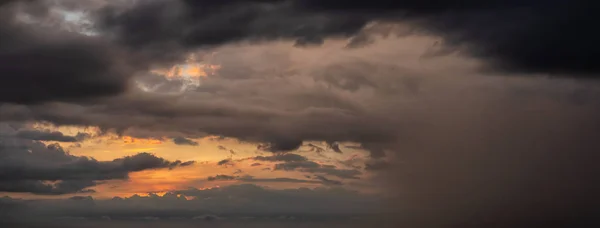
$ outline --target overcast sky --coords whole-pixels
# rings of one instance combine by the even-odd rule
[[[17,217],[26,212],[55,216],[92,216],[122,208],[112,216],[151,214],[165,217],[191,210],[213,213],[298,213],[339,214],[392,212],[401,214],[406,223],[465,224],[545,225],[568,226],[592,223],[599,203],[598,160],[600,127],[599,34],[593,27],[599,19],[595,9],[582,0],[400,1],[382,0],[358,1],[318,0],[148,0],[144,1],[106,0],[0,0],[0,184],[1,208],[19,208],[12,213]],[[57,207],[56,212],[39,208]]]

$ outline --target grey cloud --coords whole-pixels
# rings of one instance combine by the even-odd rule
[[[325,37],[353,37],[350,46],[366,42],[361,30],[371,22],[386,21],[412,23],[418,32],[440,35],[453,47],[465,47],[469,55],[487,60],[498,70],[504,70],[533,73],[548,73],[571,77],[578,76],[597,76],[598,70],[592,59],[599,54],[600,48],[595,41],[599,34],[588,29],[597,18],[594,10],[586,7],[583,0],[559,0],[550,2],[541,0],[509,1],[439,1],[435,2],[409,1],[393,2],[389,0],[344,2],[335,0],[327,1],[300,0],[278,1],[231,1],[215,4],[210,1],[142,1],[131,8],[125,10],[110,8],[99,14],[99,21],[105,32],[113,34],[119,42],[138,48],[172,47],[173,42],[188,47],[205,47],[240,41],[289,39],[296,40],[297,47],[323,43]],[[539,34],[552,34],[553,39],[542,39]],[[560,32],[553,29],[558,25],[564,25]],[[153,26],[144,26],[147,21],[153,21]]]
[[[315,162],[311,161],[293,161],[291,162],[281,163],[275,164],[274,169],[275,170],[283,170],[288,171],[295,170],[299,168],[304,168],[302,169],[309,168],[317,168],[321,166],[321,165]]]
[[[358,177],[361,173],[360,171],[352,169],[338,169],[337,167],[330,165],[324,165],[311,161],[293,161],[282,163],[275,164],[274,169],[275,170],[294,171],[298,171],[312,173],[318,173],[322,174],[335,176],[340,178],[353,179],[358,179]]]
[[[310,144],[306,144],[311,148],[310,150],[315,152],[317,153],[321,153],[325,151],[324,149],[311,143],[308,143]]]
[[[177,145],[184,145],[197,146],[198,144],[198,143],[187,138],[183,137],[175,137],[174,139],[173,137],[173,142]]]
[[[374,161],[369,161],[365,163],[365,170],[374,171],[385,170],[390,168],[391,166],[392,165],[388,162],[383,160],[372,160]]]
[[[290,43],[247,46],[225,46],[214,50],[220,52],[223,69],[219,76],[204,78],[199,90],[180,95],[161,95],[132,91],[117,98],[112,97],[85,104],[51,103],[36,105],[1,105],[0,120],[46,121],[61,125],[100,126],[104,129],[130,133],[142,129],[160,136],[184,132],[191,137],[208,134],[220,135],[256,143],[273,143],[277,149],[294,149],[299,141],[350,141],[360,143],[371,152],[372,159],[390,156],[394,164],[402,164],[377,173],[394,193],[403,193],[394,208],[400,208],[409,219],[427,218],[423,222],[454,220],[458,224],[492,221],[505,224],[519,220],[535,224],[534,218],[559,218],[565,221],[595,217],[597,170],[593,157],[598,148],[598,83],[592,80],[570,80],[536,77],[495,77],[475,70],[481,65],[480,61],[444,55],[434,58],[419,58],[432,43],[430,38],[409,36],[401,38],[387,37],[363,48],[338,50],[335,42],[325,42],[321,48],[299,49],[282,48]],[[553,39],[539,39],[531,46],[521,50],[541,49],[558,53],[561,49],[548,48],[544,43]],[[488,37],[517,38],[510,33],[492,34]],[[418,89],[406,82],[405,78],[417,78]],[[498,55],[512,50],[500,42]],[[323,168],[311,163],[296,165],[299,171],[303,167]],[[486,23],[475,16],[464,21],[471,23]],[[503,26],[483,26],[490,29],[499,29]],[[524,17],[512,17],[506,21],[519,20]],[[535,30],[524,29],[527,33],[536,34]],[[486,38],[488,33],[476,33]]]
[[[254,167],[255,166],[260,166],[263,164],[259,163],[253,163],[250,165]]]
[[[115,226],[122,220],[127,220],[126,228],[135,223],[134,219],[152,218],[152,224],[180,225],[184,222],[209,215],[218,215],[223,219],[233,222],[241,216],[253,216],[261,220],[277,218],[282,215],[293,216],[304,221],[318,221],[323,218],[330,219],[342,215],[342,219],[346,220],[358,214],[365,215],[380,211],[379,205],[384,198],[374,195],[361,193],[344,189],[339,187],[327,188],[322,187],[313,189],[305,188],[296,188],[279,190],[266,188],[251,184],[244,184],[206,189],[189,189],[169,192],[161,196],[153,193],[146,196],[135,195],[128,197],[115,197],[111,199],[97,199],[87,196],[80,196],[66,199],[30,200],[17,199],[6,197],[0,198],[0,208],[7,209],[1,216],[3,224],[9,224],[13,221],[41,222],[35,226],[13,226],[17,227],[48,227],[61,219],[77,219],[76,226],[87,225],[104,220],[107,225]],[[72,227],[70,223],[58,227]],[[245,226],[251,221],[243,220]],[[188,225],[199,226],[196,222]],[[68,223],[73,220],[61,220]],[[288,225],[293,223],[283,223]]]
[[[15,135],[15,137],[32,140],[48,141],[67,142],[79,142],[84,140],[90,137],[90,135],[86,133],[79,133],[75,136],[71,136],[65,135],[61,132],[42,131],[38,130],[19,130]]]
[[[335,176],[340,178],[349,179],[359,179],[359,177],[358,176],[362,174],[360,171],[353,169],[338,169],[337,167],[333,166],[326,165],[322,165],[318,167],[312,167],[300,169],[300,171],[305,172],[314,173],[318,173]]]
[[[280,154],[277,154],[269,156],[258,156],[253,158],[254,160],[261,161],[278,162],[276,161],[291,162],[297,162],[308,161],[308,158],[305,157],[301,155],[289,153],[284,153]]]
[[[126,90],[130,76],[133,72],[127,65],[126,54],[121,52],[110,44],[98,38],[83,35],[23,22],[17,19],[17,15],[28,14],[33,18],[39,17],[39,20],[45,20],[46,6],[31,5],[26,4],[19,7],[14,7],[10,4],[0,6],[0,61],[4,63],[0,67],[0,75],[4,75],[0,80],[0,103],[36,103],[52,101],[76,101],[120,94]]]
[[[269,143],[267,144],[259,145],[257,149],[268,151],[276,153],[277,152],[284,152],[296,150],[302,145],[302,140],[290,138],[278,137],[274,137],[269,139]]]
[[[338,142],[328,142],[329,149],[330,147],[334,152],[339,153],[343,153]]]
[[[303,183],[312,184],[335,185],[343,185],[343,182],[328,179],[322,176],[315,176],[316,180],[307,180],[291,178],[280,177],[276,178],[257,178],[253,176],[249,175],[239,176],[223,175],[219,175],[206,177],[208,181],[228,181],[235,180],[240,182],[257,183]]]
[[[219,161],[218,163],[217,161],[217,165],[222,166],[232,165],[234,164],[233,160],[228,158],[229,159],[224,159]]]
[[[340,181],[334,180],[329,179],[323,176],[317,175],[316,174],[315,178],[323,182],[323,184],[328,185],[342,185],[344,184]]]
[[[217,175],[215,176],[210,176],[206,179],[209,181],[226,180],[235,180],[236,178],[235,176],[225,175]]]
[[[166,168],[170,169],[182,166],[190,166],[193,162],[170,161],[160,158],[148,153],[142,153],[109,161],[98,161],[92,158],[71,155],[57,144],[51,144],[47,146],[38,141],[6,138],[0,138],[0,156],[2,160],[0,164],[0,191],[9,192],[25,192],[37,194],[57,195],[61,194],[93,192],[88,188],[97,185],[100,180],[127,179],[129,173],[146,170]]]
[[[244,182],[268,183],[306,183],[321,184],[324,182],[318,181],[309,180],[305,180],[290,178],[254,178],[256,177],[246,175],[246,176],[239,177],[237,180]]]

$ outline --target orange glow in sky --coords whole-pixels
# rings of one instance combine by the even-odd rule
[[[186,63],[182,64],[175,65],[169,69],[161,69],[151,71],[157,74],[162,75],[168,79],[187,78],[196,78],[206,77],[210,75],[214,75],[221,67],[220,65],[209,64],[205,64],[199,63],[196,59],[194,55],[191,55],[186,61]]]
[[[123,136],[123,143],[126,144],[143,144],[154,145],[158,145],[162,144],[162,141],[157,139],[143,139],[135,138],[128,136]]]

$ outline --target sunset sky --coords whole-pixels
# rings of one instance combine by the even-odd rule
[[[597,161],[600,148],[600,97],[599,33],[593,29],[599,14],[579,0],[404,1],[270,0],[0,0],[0,198],[0,222],[27,214],[55,217],[100,218],[199,218],[200,214],[347,214],[398,214],[392,218],[442,227],[459,224],[563,224],[586,223],[600,203]]]

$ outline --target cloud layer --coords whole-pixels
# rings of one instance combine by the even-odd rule
[[[94,36],[43,28],[43,24],[24,21],[17,16],[25,14],[38,21],[47,21],[47,1],[38,1],[22,9],[4,0],[0,10],[0,117],[3,121],[46,122],[57,125],[98,126],[102,131],[141,137],[170,137],[176,143],[190,144],[188,140],[209,135],[235,138],[260,145],[259,150],[274,153],[256,159],[262,162],[275,161],[275,170],[294,170],[349,179],[357,178],[361,171],[340,169],[291,155],[305,141],[325,141],[333,152],[346,153],[338,147],[340,142],[355,142],[371,152],[372,163],[367,163],[365,173],[377,169],[379,180],[400,198],[390,205],[416,223],[495,225],[551,224],[556,226],[587,222],[594,219],[598,201],[596,153],[599,149],[599,89],[597,81],[580,79],[598,76],[598,33],[591,29],[598,16],[594,6],[583,6],[584,1],[435,1],[436,8],[431,1],[302,1],[213,1],[155,0],[112,4],[91,12],[98,34]],[[0,187],[5,191],[59,194],[85,191],[97,181],[126,178],[129,172],[158,168],[170,168],[190,164],[142,154],[104,162],[70,155],[60,147],[30,140],[57,139],[70,142],[65,136],[26,132],[3,141],[0,150],[3,157]],[[130,85],[133,80],[172,86],[173,80],[145,71],[151,66],[172,64],[198,48],[219,53],[212,59],[223,67],[216,76],[201,78],[199,85],[183,93],[151,93]],[[260,195],[264,190],[246,186],[239,191],[259,194],[259,199],[269,202],[274,199]],[[191,189],[180,193],[203,197],[205,192]],[[328,176],[316,176],[317,181],[334,183]],[[546,79],[538,74],[578,79]],[[233,160],[227,159],[219,163],[226,166]],[[402,26],[412,28],[407,32],[399,31]]]

